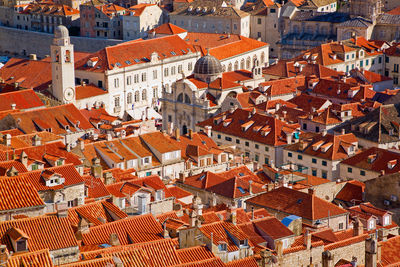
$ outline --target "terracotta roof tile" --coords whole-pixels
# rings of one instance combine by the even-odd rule
[[[35,189],[32,184],[28,182],[24,179],[20,177],[4,177],[0,179],[0,210],[4,211],[9,210],[28,208],[40,207],[44,208],[44,203]]]
[[[155,32],[156,34],[160,34],[171,35],[183,33],[188,31],[175,25],[170,23],[165,23],[149,31],[149,33],[151,33]]]
[[[11,105],[15,103],[15,108],[21,110],[31,109],[40,107],[44,107],[43,103],[33,90],[29,89],[27,90],[22,90],[13,92],[5,93],[0,94],[0,111],[3,111],[12,109]]]
[[[284,187],[279,188],[246,200],[248,202],[257,205],[261,207],[265,207],[276,210],[302,217],[311,220],[316,220],[326,218],[330,215],[331,216],[346,214],[347,211],[331,203],[312,195]]]
[[[83,178],[85,182],[85,186],[87,189],[87,197],[96,199],[98,198],[102,198],[106,197],[110,195],[101,179],[95,177],[91,175],[85,175],[81,177]]]
[[[242,266],[251,267],[257,267],[259,266],[255,258],[253,257],[248,257],[246,258],[240,259],[231,261],[227,263],[226,262],[226,267],[244,267]]]
[[[52,267],[54,266],[48,249],[43,249],[45,250],[39,250],[37,251],[20,254],[14,254],[9,258],[7,262],[6,267],[19,267],[23,266],[38,267]]]
[[[9,229],[13,227],[17,228],[24,232],[29,237],[28,244],[29,251],[33,252],[38,250],[49,249],[50,251],[73,247],[78,247],[77,242],[69,221],[67,218],[59,218],[56,216],[40,216],[38,217],[0,222],[0,237],[1,243],[6,244],[9,250],[13,250],[8,237],[6,234]],[[42,229],[46,229],[46,231],[42,231]]]
[[[117,233],[118,237],[121,244],[124,245],[131,243],[138,243],[151,241],[161,239],[162,227],[155,219],[151,214],[146,214],[148,215],[143,215],[132,217],[125,219],[94,227],[91,228],[89,233],[82,234],[82,240],[85,245],[97,244],[101,244],[108,243],[111,233]],[[144,228],[147,231],[143,231]]]
[[[182,264],[183,263],[187,263],[200,261],[213,258],[216,256],[205,246],[198,246],[194,247],[181,249],[178,249],[176,252],[178,257]]]
[[[87,84],[89,85],[80,85],[75,87],[76,92],[76,96],[75,99],[78,100],[84,99],[101,95],[106,94],[109,92],[107,91],[102,89],[92,84]]]
[[[393,266],[397,266],[400,262],[400,254],[398,253],[400,245],[400,236],[396,236],[396,237],[389,238],[388,240],[383,242],[379,242],[379,244],[383,245],[381,247],[381,262],[383,266],[385,266],[393,264]]]

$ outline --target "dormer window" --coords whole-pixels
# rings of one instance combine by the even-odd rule
[[[221,251],[227,251],[227,243],[225,242],[220,242],[218,245],[218,250]]]
[[[11,241],[14,251],[15,252],[23,252],[28,250],[28,247],[27,242],[29,238],[23,231],[17,228],[13,227],[7,232],[7,233]]]
[[[244,240],[240,240],[239,242],[239,246],[242,247],[247,247],[248,245],[248,240],[246,239]]]
[[[383,226],[386,226],[390,224],[390,217],[391,216],[387,215],[383,217]]]
[[[375,154],[371,155],[369,155],[368,158],[368,163],[373,163],[376,159],[377,155]]]
[[[388,162],[388,167],[389,169],[393,169],[397,163],[397,160],[392,160]]]

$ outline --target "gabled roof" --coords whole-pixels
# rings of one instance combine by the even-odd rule
[[[44,107],[43,103],[33,90],[29,89],[30,90],[22,90],[13,92],[5,93],[0,94],[0,111],[3,111],[12,109],[11,105],[15,104],[15,108],[21,110],[31,109],[35,108]]]
[[[0,180],[0,210],[3,211],[20,209],[39,208],[45,208],[44,203],[35,189],[30,182],[21,177],[16,176],[14,177],[2,177]]]
[[[179,249],[176,252],[178,257],[182,263],[186,263],[195,262],[203,260],[210,259],[214,258],[216,256],[205,246],[196,246],[194,247]]]
[[[70,186],[74,185],[83,184],[84,181],[76,169],[73,164],[68,164],[60,166],[53,167],[43,170],[38,170],[25,173],[19,175],[16,177],[20,177],[31,184],[37,191],[56,190],[63,188],[66,186]],[[47,186],[44,179],[45,174],[49,177],[55,174],[60,175],[65,179],[65,182],[61,184],[53,186]]]
[[[50,131],[55,134],[59,134],[63,135],[72,132],[79,132],[85,130],[93,129],[94,128],[90,122],[85,118],[73,104],[67,104],[59,106],[51,107],[15,113],[11,113],[0,121],[3,129],[18,128],[25,133],[31,133],[51,129]]]
[[[119,241],[121,245],[140,243],[157,240],[163,239],[162,234],[161,236],[163,230],[161,226],[155,219],[152,214],[146,214],[132,217],[101,225],[90,228],[90,232],[82,234],[82,240],[84,245],[104,244],[108,244],[111,233],[117,233]]]
[[[314,221],[320,219],[328,218],[328,216],[345,215],[347,211],[337,206],[318,197],[313,194],[309,194],[285,187],[280,187],[280,188],[267,192],[249,199],[246,201],[249,203],[279,211],[298,216]]]
[[[171,23],[165,23],[149,31],[149,33],[153,33],[154,32],[157,34],[173,35],[183,33],[188,31]]]
[[[308,77],[315,74],[317,78],[338,77],[343,74],[339,72],[328,68],[320,64],[315,64],[307,62],[303,59],[300,59],[296,61],[279,60],[276,64],[273,64],[268,67],[263,69],[263,73],[268,75],[277,76],[283,78],[296,77],[294,76],[302,75]],[[296,67],[299,63],[303,67]]]
[[[83,178],[85,182],[85,186],[87,189],[87,197],[95,199],[102,198],[109,196],[110,196],[110,194],[107,190],[104,184],[100,178],[95,178],[94,176],[90,175],[85,175],[81,177]]]
[[[378,173],[384,172],[384,174],[389,174],[393,173],[400,172],[400,154],[395,152],[389,151],[390,150],[374,147],[372,147],[359,153],[341,162],[341,164],[349,165],[354,167],[371,171]],[[391,161],[395,161],[395,164],[389,166]]]
[[[176,35],[172,35],[153,39],[128,41],[127,42],[105,48],[82,59],[76,62],[76,66],[78,70],[82,70],[96,72],[102,72],[116,68],[122,68],[139,64],[150,62],[152,53],[157,53],[157,60],[161,60],[186,55],[194,52],[193,47]],[[87,65],[88,60],[96,56],[98,59],[97,63],[92,67]]]
[[[225,264],[226,266],[227,267],[242,267],[246,266],[247,267],[257,267],[259,266],[255,257],[249,256],[251,257],[248,257],[236,260],[231,261]]]
[[[51,251],[74,247],[78,248],[78,244],[68,219],[66,218],[59,218],[56,216],[40,216],[37,217],[0,222],[0,240],[2,244],[6,244],[9,251],[13,251],[13,249],[7,234],[6,236],[7,231],[13,227],[19,229],[29,236],[28,248],[31,253],[39,250],[48,249]],[[47,229],[44,232],[43,229]]]
[[[241,109],[237,109],[232,113],[227,111],[213,117],[197,124],[200,127],[211,126],[213,132],[219,133],[218,132],[227,134],[253,141],[269,145],[276,146],[287,144],[286,135],[295,133],[299,125],[290,125],[283,121],[275,118],[271,116],[258,113]]]
[[[8,258],[6,266],[9,267],[16,267],[27,266],[32,265],[30,266],[53,267],[53,262],[51,256],[49,252],[49,249],[42,249],[44,250],[39,250],[37,251],[19,254],[17,253],[12,255]]]
[[[356,137],[352,133],[341,135],[337,135],[307,132],[302,135],[299,142],[286,146],[285,150],[297,152],[308,155],[330,160],[340,160],[348,158],[352,154],[348,154],[344,147],[353,146],[353,153],[356,149],[356,145],[358,141]]]
[[[79,10],[69,7],[71,6],[57,4],[45,3],[31,3],[33,4],[29,4],[21,11],[18,13],[25,14],[43,15],[60,16],[68,16],[79,15]]]
[[[265,88],[265,93],[269,96],[274,97],[282,95],[294,95],[297,91],[299,89],[304,89],[304,88],[306,84],[306,80],[304,76],[300,75],[300,76],[275,80],[272,80],[265,82],[259,84],[260,88],[261,86]]]
[[[125,218],[129,215],[122,211],[116,206],[111,202],[104,200],[87,204],[71,208],[68,211],[68,218],[73,226],[77,226],[81,218],[85,219],[88,223],[92,223],[95,226]]]
[[[122,7],[112,3],[108,3],[106,4],[101,5],[97,5],[94,7],[100,11],[100,12],[109,17],[115,16],[117,14],[123,13],[122,12],[126,9]]]
[[[394,266],[399,264],[400,262],[400,254],[398,253],[400,245],[400,236],[396,236],[391,238],[390,238],[386,241],[379,242],[380,245],[381,243],[381,262],[382,266]]]

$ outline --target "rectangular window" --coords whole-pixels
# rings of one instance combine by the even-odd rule
[[[327,172],[326,171],[322,171],[322,178],[327,179]]]
[[[317,159],[313,158],[312,159],[312,163],[316,164],[317,163]]]
[[[398,73],[399,71],[399,64],[394,64],[394,67],[393,72]]]
[[[138,83],[139,81],[139,74],[135,74],[134,77],[134,83]]]
[[[240,144],[240,140],[238,139],[236,139],[236,144]]]
[[[382,57],[380,55],[378,58],[378,63],[382,63]]]
[[[98,86],[99,88],[103,88],[103,84],[101,80],[98,81]]]
[[[342,230],[343,228],[343,223],[339,223],[339,230]]]
[[[114,98],[114,103],[115,107],[119,107],[120,105],[120,97],[119,96]]]
[[[261,18],[258,18],[257,20],[257,24],[261,24],[262,22]]]
[[[142,73],[142,82],[145,82],[147,78],[147,77],[146,73]]]
[[[131,85],[131,76],[127,76],[127,85]]]
[[[249,147],[249,142],[246,141],[245,144],[245,146]]]
[[[327,166],[327,161],[324,161],[323,159],[322,164],[323,166]]]
[[[303,158],[303,156],[302,155],[298,155],[297,159],[298,157],[298,160],[302,160]]]
[[[166,68],[164,70],[164,76],[167,77],[169,76],[169,70],[170,69]]]
[[[361,176],[365,176],[365,171],[364,170],[360,170],[360,174]]]
[[[267,157],[265,157],[264,163],[267,164],[269,164],[269,158]]]
[[[33,170],[37,170],[38,168],[38,164],[32,164],[31,169]]]
[[[348,173],[352,173],[352,168],[350,167],[348,167],[347,171]]]
[[[292,153],[290,152],[288,152],[288,157],[292,157]]]
[[[385,60],[386,63],[389,63],[390,60],[389,57],[386,57]]]
[[[114,80],[114,87],[117,88],[119,87],[119,80],[120,79],[116,78]]]
[[[265,151],[268,152],[269,151],[269,147],[265,146]]]
[[[219,133],[217,136],[218,139],[221,139],[221,135]]]
[[[368,66],[369,65],[369,61],[368,58],[365,62],[365,65]]]
[[[250,156],[250,153],[249,152],[245,152],[245,156],[248,157]]]
[[[258,149],[259,149],[259,145],[257,144],[255,144],[255,148]]]
[[[259,159],[259,155],[256,154],[255,157],[255,161],[258,161]]]
[[[153,70],[153,79],[157,79],[157,70]]]
[[[303,129],[306,130],[307,130],[307,124],[305,123],[303,123]]]
[[[316,169],[312,169],[312,176],[317,176],[317,170]]]
[[[232,138],[227,136],[225,138],[226,141],[232,141]]]

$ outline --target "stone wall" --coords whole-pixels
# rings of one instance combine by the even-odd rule
[[[22,56],[32,54],[36,54],[40,59],[50,54],[50,46],[53,38],[53,34],[23,30],[19,29],[2,26],[0,26],[0,54],[3,53],[13,55],[18,55]],[[75,51],[86,52],[95,52],[105,47],[118,44],[122,42],[121,40],[103,39],[71,36],[71,41],[74,45]]]

